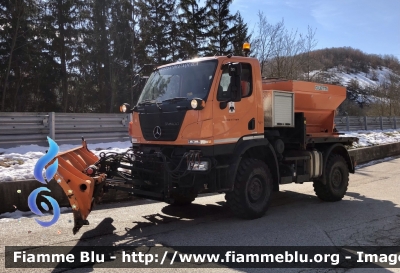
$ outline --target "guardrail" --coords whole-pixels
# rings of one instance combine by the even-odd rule
[[[75,144],[80,143],[82,137],[92,142],[113,141],[122,141],[129,140],[128,129],[130,114],[78,113],[56,113],[52,112],[48,113],[16,112],[0,112],[0,145],[6,147],[24,144],[30,144],[47,145],[46,137],[49,136],[60,144]]]
[[[10,147],[25,144],[35,144],[47,146],[46,136],[49,136],[61,144],[79,144],[82,137],[93,143],[97,142],[114,141],[124,141],[129,140],[128,127],[130,116],[129,114],[97,113],[56,113],[52,112],[48,113],[20,112],[0,112],[0,143],[1,147]],[[377,117],[355,116],[336,116],[335,121],[336,127],[338,131],[372,130],[397,129],[400,125],[400,117]]]
[[[398,129],[400,126],[400,117],[393,116],[391,117],[384,117],[380,116],[376,117],[358,116],[336,116],[335,119],[336,128],[339,132],[342,131],[346,131],[369,130],[375,130],[394,129]]]

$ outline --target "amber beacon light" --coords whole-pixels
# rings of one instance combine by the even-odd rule
[[[249,53],[251,48],[250,43],[246,42],[242,45],[244,46],[242,48],[244,56],[247,57]]]

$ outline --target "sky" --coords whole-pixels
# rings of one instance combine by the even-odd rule
[[[371,0],[233,0],[230,9],[232,13],[239,11],[248,25],[250,31],[256,27],[258,19],[257,15],[259,11],[263,12],[269,23],[275,24],[283,19],[287,30],[294,30],[298,29],[299,32],[306,34],[308,25],[317,31],[315,37],[318,43],[315,49],[347,46],[360,50],[368,54],[380,54],[378,55],[390,54],[395,56],[400,60],[400,0],[381,0],[383,1]]]

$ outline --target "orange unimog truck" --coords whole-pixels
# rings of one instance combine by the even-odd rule
[[[86,143],[81,147],[59,155],[59,172],[56,176],[70,200],[75,216],[74,234],[83,224],[88,224],[87,217],[95,201],[110,189],[124,190],[138,196],[164,201],[174,205],[188,205],[201,193],[225,193],[228,205],[238,217],[253,219],[263,216],[267,210],[273,191],[279,191],[279,184],[313,182],[316,195],[324,201],[339,201],[344,197],[349,183],[349,173],[354,173],[355,165],[345,146],[351,145],[356,138],[343,137],[335,131],[334,118],[336,109],[346,98],[345,87],[309,82],[262,78],[258,60],[247,56],[229,56],[206,57],[160,66],[154,69],[142,91],[137,104],[132,108],[124,103],[120,111],[132,113],[129,129],[133,148],[122,154],[101,154],[99,159],[86,149]],[[120,183],[132,185],[128,189]]]

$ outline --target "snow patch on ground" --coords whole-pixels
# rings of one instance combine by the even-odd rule
[[[344,136],[351,137],[356,137],[359,139],[358,143],[353,144],[352,148],[357,148],[371,146],[384,144],[395,143],[400,141],[400,130],[389,129],[387,130],[383,130],[351,131],[344,131],[339,133],[344,133],[343,137]]]
[[[33,173],[34,167],[40,157],[41,158],[45,154],[48,147],[46,147],[35,145],[22,145],[18,147],[5,149],[0,148],[0,181],[11,181],[29,179],[34,179]],[[88,149],[98,156],[102,152],[114,152],[121,153],[127,151],[131,146],[130,140],[123,142],[114,142],[106,143],[88,144]],[[77,147],[77,145],[64,144],[59,146],[61,152],[63,152]],[[9,167],[5,167],[1,162],[6,162]],[[11,165],[8,163],[15,161],[15,164]]]
[[[17,210],[13,212],[9,212],[1,214],[0,215],[0,223],[10,222],[24,218],[31,218],[35,217],[36,218],[52,215],[53,214],[45,212],[44,211],[43,216],[39,216],[35,214],[30,211],[24,212]],[[61,213],[68,213],[72,212],[72,208],[66,207],[61,207],[60,210]]]

